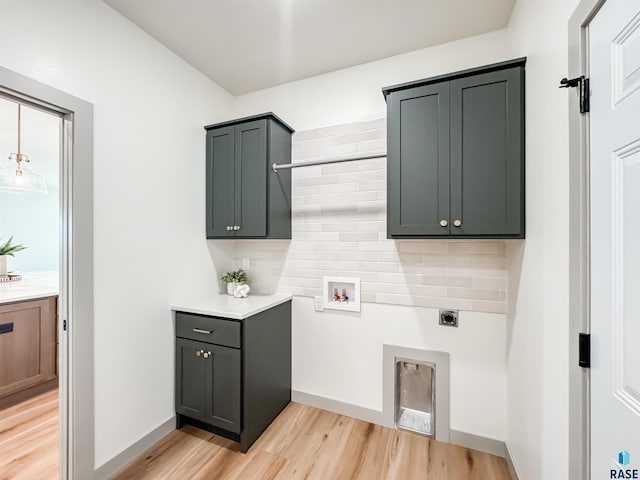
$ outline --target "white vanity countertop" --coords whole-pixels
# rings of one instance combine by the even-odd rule
[[[0,283],[0,304],[29,300],[54,296],[59,295],[59,273],[52,271],[45,271],[43,272],[29,272],[21,273],[23,279],[15,282],[4,282]]]
[[[275,294],[269,295],[251,294],[246,298],[236,298],[232,296],[223,294],[214,294],[209,297],[200,299],[193,301],[187,301],[179,303],[174,303],[171,307],[173,311],[178,311],[204,315],[222,317],[240,320],[245,319],[249,317],[291,300],[292,295]]]

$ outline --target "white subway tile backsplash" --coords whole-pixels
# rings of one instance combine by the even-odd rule
[[[404,305],[416,305],[416,303],[412,297],[408,295],[402,294],[378,293],[375,296],[377,303],[382,303]]]
[[[475,286],[474,281],[471,277],[459,277],[439,275],[423,275],[423,283],[426,285],[437,285],[457,287],[470,287]]]
[[[335,126],[327,127],[318,129],[320,137],[327,137],[338,136],[346,134],[358,132],[360,129],[360,125],[357,123],[349,123]],[[294,137],[294,141],[298,141],[295,135]]]
[[[446,292],[447,297],[454,298],[474,299],[481,300],[498,301],[498,290],[494,289],[465,288],[453,287],[449,287]]]
[[[339,240],[343,242],[373,242],[378,240],[378,232],[343,232],[339,234]]]
[[[386,147],[386,139],[377,139],[373,140],[362,141],[358,145],[358,151],[362,153],[371,153],[384,152]]]
[[[302,168],[292,170],[292,240],[235,240],[233,245],[234,267],[241,268],[243,258],[251,258],[251,268],[248,272],[253,291],[259,293],[285,293],[308,296],[322,295],[322,276],[329,275],[361,278],[361,301],[498,313],[506,313],[506,242],[498,240],[392,240],[386,239],[386,157],[376,159]],[[299,132],[293,138],[293,163],[371,153],[384,153],[386,148],[386,120],[382,118],[369,121]]]

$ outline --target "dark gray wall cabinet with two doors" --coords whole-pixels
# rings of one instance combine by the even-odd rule
[[[281,304],[242,320],[213,317],[184,312],[176,312],[176,365],[175,404],[178,428],[185,424],[193,425],[239,442],[242,451],[246,452],[260,435],[291,400],[291,300]]]
[[[524,146],[524,106],[525,58],[394,86],[382,89],[387,101],[388,118],[388,238],[525,238]]]
[[[232,121],[206,126],[206,238],[262,238],[291,239],[291,171],[272,172],[271,163],[291,163],[291,136],[294,130],[271,112]]]

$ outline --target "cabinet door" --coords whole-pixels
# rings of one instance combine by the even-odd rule
[[[0,305],[0,322],[5,333],[0,334],[0,398],[55,378],[56,374],[56,298],[45,299]]]
[[[477,75],[451,81],[451,234],[456,235],[518,236],[524,233],[524,181],[523,93],[524,71],[520,67]]]
[[[388,103],[388,236],[449,235],[449,226],[441,226],[441,221],[449,219],[449,87],[447,82],[391,93]]]
[[[235,237],[262,237],[267,236],[267,120],[259,120],[235,125],[235,202],[234,225],[241,227],[235,233]]]
[[[175,384],[176,392],[176,412],[199,420],[206,421],[207,415],[206,411],[207,403],[207,375],[209,364],[208,360],[204,358],[203,353],[210,350],[210,344],[177,338],[176,343],[176,380]]]
[[[209,344],[207,349],[208,357],[205,361],[207,366],[206,380],[207,388],[206,422],[214,426],[236,433],[240,433],[241,427],[241,363],[240,350],[232,348]]]
[[[232,237],[234,232],[226,228],[234,225],[234,190],[235,174],[234,141],[235,128],[231,126],[208,131],[206,137],[206,233],[208,238]]]

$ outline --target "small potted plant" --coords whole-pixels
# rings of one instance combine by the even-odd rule
[[[0,276],[8,276],[7,261],[7,256],[14,256],[14,254],[25,249],[23,245],[13,243],[13,235],[5,243],[0,242]]]
[[[246,272],[241,269],[238,270],[226,272],[221,275],[220,279],[222,283],[226,284],[227,288],[227,292],[229,295],[233,295],[236,287],[247,282],[247,276]]]

